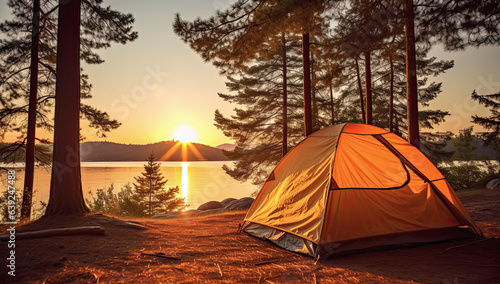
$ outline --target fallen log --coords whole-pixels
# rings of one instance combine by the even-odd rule
[[[105,229],[99,226],[82,226],[80,227],[60,228],[26,232],[19,232],[15,233],[15,240],[25,239],[40,238],[58,236],[81,235],[105,235]],[[0,241],[7,241],[11,239],[11,234],[9,233],[0,235]]]

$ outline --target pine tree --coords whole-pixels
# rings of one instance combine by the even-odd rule
[[[418,123],[414,123],[418,119],[418,104],[416,81],[415,46],[418,41],[427,43],[428,47],[436,43],[440,43],[444,45],[445,50],[462,50],[469,46],[500,45],[500,2],[496,0],[475,1],[471,0],[459,0],[441,1],[427,0],[419,1],[418,5],[413,6],[413,0],[406,0],[406,38],[407,48],[408,106],[408,119],[412,118],[413,123],[409,122],[409,141],[418,147]],[[418,28],[417,35],[413,34],[412,28],[415,23]]]
[[[54,133],[54,142],[50,194],[45,216],[50,216],[62,214],[84,214],[89,212],[83,197],[81,181],[79,137],[80,125],[79,121],[80,95],[80,0],[60,0],[58,23],[58,31],[57,42],[58,50],[57,57],[56,105],[54,121],[55,126]]]
[[[451,132],[431,133],[434,125],[441,123],[450,114],[446,111],[429,109],[430,103],[441,91],[441,83],[431,81],[431,77],[441,74],[453,66],[453,61],[442,61],[428,57],[430,46],[424,31],[415,30],[415,75],[419,78],[410,85],[417,88],[410,97],[424,108],[418,112],[418,119],[415,119],[415,103],[411,109],[413,122],[408,119],[408,96],[405,36],[406,5],[404,1],[361,1],[357,0],[335,1],[273,1],[239,1],[229,9],[218,12],[208,20],[182,21],[178,15],[174,27],[177,34],[207,61],[213,62],[230,81],[228,88],[231,94],[221,95],[225,100],[238,105],[234,116],[227,117],[216,111],[216,126],[236,142],[237,146],[234,152],[228,153],[236,162],[234,167],[224,167],[229,174],[239,180],[251,179],[255,183],[261,183],[277,160],[279,124],[277,102],[281,99],[276,93],[278,86],[276,61],[267,67],[267,73],[259,70],[268,60],[263,55],[282,43],[279,36],[285,27],[287,37],[298,38],[298,42],[304,43],[307,37],[311,43],[305,47],[287,48],[287,55],[301,57],[310,62],[310,67],[294,68],[289,58],[287,66],[288,74],[303,74],[310,70],[310,101],[306,84],[307,77],[288,81],[289,87],[301,81],[305,97],[298,97],[295,91],[290,91],[287,104],[289,115],[289,138],[299,133],[292,129],[299,129],[294,118],[304,114],[302,124],[310,122],[309,128],[317,130],[333,122],[361,122],[365,112],[371,111],[374,125],[387,128],[405,138],[410,137],[408,124],[419,125],[422,151],[442,159],[451,154],[442,150],[451,137]],[[372,104],[366,104],[363,95],[369,89],[372,93]],[[371,82],[365,90],[361,87],[361,75]],[[414,10],[429,9],[419,5]],[[290,138],[290,144],[301,138]],[[274,74],[273,81],[266,76]],[[366,68],[369,59],[370,68]]]
[[[451,162],[444,170],[445,175],[447,176],[455,190],[462,189],[470,189],[478,185],[478,181],[482,179],[487,174],[481,170],[477,163],[477,161],[486,158],[478,155],[474,152],[478,147],[475,137],[472,133],[474,127],[471,127],[460,130],[458,135],[451,141],[454,148],[454,152],[451,158],[452,161],[459,161],[458,164]]]
[[[485,0],[481,1],[469,0],[452,0],[446,1],[424,0],[419,0],[417,5],[415,5],[415,25],[418,29],[417,36],[419,41],[424,42],[429,46],[438,43],[443,44],[444,50],[462,50],[469,46],[478,47],[488,45],[500,45],[500,2],[497,0]]]
[[[177,186],[165,190],[165,184],[168,182],[160,172],[161,163],[155,161],[155,156],[152,152],[148,157],[147,162],[144,166],[144,172],[141,173],[142,176],[135,177],[136,183],[134,183],[134,187],[144,211],[144,214],[148,216],[152,216],[169,212],[177,209],[180,210],[187,208],[183,198],[178,197],[179,191],[179,187]]]
[[[59,7],[55,0],[46,0],[40,5],[40,1],[9,1],[8,6],[13,9],[14,19],[0,24],[0,31],[7,36],[0,41],[0,56],[4,59],[0,66],[0,87],[2,91],[0,95],[0,125],[4,126],[0,136],[9,131],[20,133],[20,137],[28,136],[21,141],[17,141],[0,149],[0,156],[4,162],[17,151],[21,150],[25,146],[26,167],[22,214],[22,218],[29,218],[31,205],[30,198],[32,191],[33,169],[34,161],[45,162],[46,155],[42,152],[36,151],[41,147],[34,147],[36,137],[34,132],[37,127],[42,127],[50,131],[53,129],[51,114],[53,107],[55,76],[56,40],[57,28],[55,13]],[[81,58],[90,64],[98,64],[103,62],[95,50],[109,47],[112,41],[123,43],[134,40],[138,34],[131,30],[134,17],[101,6],[103,0],[84,0],[82,7],[83,15],[81,24]],[[105,137],[105,133],[120,126],[118,121],[111,119],[107,113],[85,104],[80,104],[80,116],[90,121],[90,126],[96,128],[98,135]],[[81,82],[80,95],[82,99],[90,98],[91,86],[88,82],[88,75],[81,74]],[[29,113],[28,126],[26,126],[24,117],[25,113]],[[31,57],[30,73],[26,67]],[[31,81],[29,91],[27,87],[28,79]],[[50,141],[37,139],[44,144]],[[106,28],[96,29],[97,25]],[[28,105],[23,103],[29,100],[29,112]]]
[[[471,125],[471,127],[460,130],[459,133],[452,142],[455,152],[453,156],[453,160],[463,161],[467,161],[478,160],[483,158],[473,152],[478,148],[477,142],[475,140],[475,136],[472,134],[473,128]]]
[[[35,151],[36,112],[36,104],[38,84],[38,65],[39,35],[40,0],[33,0],[32,40],[30,66],[30,91],[28,107],[28,116],[25,159],[25,177],[23,191],[23,200],[21,210],[21,220],[30,220],[31,214],[34,173]]]
[[[486,145],[492,145],[500,153],[500,93],[491,94],[487,95],[478,95],[474,90],[471,96],[472,99],[477,101],[486,107],[490,108],[491,115],[488,117],[484,117],[476,115],[472,116],[474,123],[479,125],[483,127],[486,131],[480,133]]]
[[[415,21],[413,0],[405,0],[405,29],[406,73],[407,108],[408,141],[419,150],[420,148],[419,125],[418,100],[417,64],[416,61],[416,46],[415,29],[414,27]]]
[[[0,23],[0,31],[2,35],[0,42],[0,112],[0,138],[8,132],[18,132],[22,137],[26,135],[26,128],[24,116],[27,112],[29,92],[29,65],[32,42],[32,25],[33,5],[31,1],[16,1],[10,0],[7,5],[13,10],[14,19]],[[108,48],[112,42],[124,44],[137,38],[137,33],[132,30],[134,19],[131,14],[123,14],[108,7],[102,7],[102,0],[83,0],[81,6],[82,15],[81,26],[81,59],[88,64],[99,64],[104,63],[97,50]],[[39,37],[39,66],[36,125],[49,131],[53,129],[52,118],[55,94],[55,86],[57,31],[57,11],[59,7],[56,0],[46,0],[41,2]],[[106,133],[120,125],[118,121],[111,119],[108,114],[89,105],[82,103],[80,107],[81,118],[89,120],[89,127],[97,129],[97,135],[105,137]],[[81,87],[80,94],[82,99],[91,99],[92,86],[89,82],[88,75],[81,73],[80,83]]]
[[[224,170],[235,179],[243,181],[250,179],[256,184],[260,184],[270,171],[282,157],[283,119],[282,115],[283,69],[283,53],[280,47],[269,47],[259,54],[254,63],[236,77],[228,76],[229,81],[226,85],[230,94],[218,94],[221,98],[237,105],[234,116],[226,117],[217,110],[215,116],[216,127],[222,130],[225,135],[233,139],[237,143],[234,151],[225,153],[231,159],[236,161],[234,167],[224,166]],[[301,76],[300,72],[292,72],[301,68],[300,45],[300,39],[296,36],[288,38],[287,47],[287,67],[289,71],[287,90],[287,107],[289,114],[287,118],[287,136],[289,145],[294,145],[303,135],[303,126],[302,113],[303,109]]]
[[[214,63],[223,73],[240,71],[258,55],[263,46],[279,45],[281,41],[276,39],[278,35],[294,33],[302,35],[302,41],[304,109],[305,136],[313,132],[313,116],[310,102],[314,102],[311,93],[311,70],[309,49],[310,45],[310,39],[314,37],[317,27],[325,18],[319,16],[327,9],[329,1],[316,0],[312,1],[285,1],[281,0],[265,1],[248,1],[240,0],[224,11],[217,11],[216,15],[206,20],[197,19],[193,22],[183,21],[177,13],[173,27],[177,34],[207,61]]]
[[[359,73],[367,73],[357,61],[364,59],[360,54],[369,47],[371,51],[371,62],[373,123],[380,127],[386,128],[403,137],[408,139],[407,98],[407,86],[405,40],[404,26],[405,22],[404,14],[405,10],[403,3],[390,1],[386,2],[374,2],[375,6],[371,6],[368,14],[362,9],[363,5],[353,6],[346,12],[340,12],[338,24],[334,31],[334,42],[340,45],[337,57],[333,57],[346,73],[335,77],[342,81],[337,84],[340,88],[340,99],[346,108],[340,110],[340,121],[353,121],[364,113],[358,108],[356,112],[355,101],[363,106],[363,99],[359,99],[362,88]],[[435,58],[427,58],[430,47],[419,39],[417,42],[416,55],[417,74],[418,78],[417,85],[418,102],[426,110],[420,110],[418,122],[423,131],[419,133],[422,140],[421,149],[428,154],[446,157],[452,153],[442,151],[447,140],[451,139],[451,133],[435,133],[425,132],[433,129],[433,125],[440,124],[449,113],[445,111],[428,109],[430,103],[441,91],[441,83],[431,82],[431,78],[453,67],[453,61],[440,61]]]

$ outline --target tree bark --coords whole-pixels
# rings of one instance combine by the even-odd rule
[[[334,109],[334,105],[333,88],[332,83],[330,80],[329,87],[330,92],[331,106],[331,124],[333,125],[335,124]]]
[[[39,60],[38,56],[39,42],[39,28],[40,0],[34,0],[33,8],[32,27],[32,40],[31,51],[30,74],[30,93],[28,109],[28,120],[26,145],[25,162],[25,175],[22,204],[21,209],[21,220],[29,220],[31,216],[33,186],[34,174],[35,152],[36,112],[37,114],[37,98],[38,76],[38,64]]]
[[[64,214],[84,214],[88,211],[83,198],[81,182],[79,142],[80,73],[80,0],[59,0],[58,43],[57,54],[55,111],[54,144],[50,196],[45,216]]]
[[[303,33],[302,38],[302,44],[303,66],[303,79],[304,101],[304,113],[305,135],[306,137],[312,133],[311,98],[311,87],[310,70],[309,47],[309,33]]]
[[[406,17],[405,21],[406,43],[406,65],[407,87],[407,109],[408,131],[408,141],[418,149],[420,145],[419,136],[418,104],[417,89],[416,66],[415,44],[414,25],[414,21],[413,0],[406,0]]]
[[[311,93],[312,113],[312,131],[313,131],[317,130],[318,124],[318,115],[319,117],[318,110],[318,104],[316,96],[316,80],[314,66],[315,68],[314,53],[310,51],[310,64],[311,68],[310,72],[311,76]]]
[[[360,75],[358,60],[358,58],[355,59],[356,66],[357,78],[358,88],[360,100],[360,106],[362,118],[362,123],[366,123],[365,111],[364,104],[363,92],[362,87]]]
[[[391,54],[389,59],[390,63],[390,80],[389,99],[389,131],[392,132],[393,132],[393,115],[394,109],[393,105],[394,97],[393,99],[394,91],[394,69],[392,56]]]
[[[283,81],[282,86],[283,99],[282,106],[282,120],[283,118],[282,127],[283,136],[282,139],[282,156],[285,156],[288,150],[287,145],[287,58],[286,41],[285,34],[282,34],[282,67],[283,71],[282,78]]]
[[[373,125],[372,116],[372,100],[371,79],[371,58],[370,51],[366,50],[364,54],[365,54],[365,77],[366,99],[366,123],[371,125],[372,123]]]

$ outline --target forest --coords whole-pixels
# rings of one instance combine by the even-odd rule
[[[227,80],[227,93],[219,93],[219,97],[237,106],[234,115],[228,116],[215,111],[215,125],[228,137],[236,141],[236,150],[226,153],[229,158],[237,161],[234,167],[225,167],[226,173],[239,180],[251,180],[256,184],[262,184],[271,170],[288,150],[309,134],[329,125],[350,122],[372,124],[386,129],[406,139],[421,150],[436,164],[454,159],[453,151],[445,150],[448,141],[460,134],[449,131],[435,131],[434,127],[445,121],[451,113],[445,109],[433,109],[431,103],[442,91],[442,83],[435,81],[435,77],[454,67],[454,60],[442,60],[428,55],[432,47],[439,45],[449,52],[467,48],[499,44],[499,23],[493,20],[499,16],[499,5],[494,1],[383,1],[249,1],[241,0],[207,19],[185,20],[178,14],[173,25],[176,34],[206,61],[212,63]],[[478,94],[473,90],[468,90],[472,99],[491,109],[491,117],[472,116],[471,121],[485,128],[478,134],[499,153],[499,94]],[[493,177],[499,173],[495,170],[488,172],[486,179]],[[461,178],[447,170],[450,180]]]

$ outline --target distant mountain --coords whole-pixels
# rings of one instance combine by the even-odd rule
[[[81,161],[85,162],[96,161],[145,161],[150,153],[153,152],[158,160],[163,161],[225,161],[230,160],[223,154],[221,149],[216,148],[201,144],[195,143],[182,144],[178,142],[170,141],[142,145],[131,145],[108,142],[85,142],[80,144],[80,149]],[[187,159],[183,159],[183,152],[187,155]]]
[[[224,143],[226,144],[222,144],[215,147],[216,148],[228,151],[233,151],[235,149],[236,145],[228,143]]]

